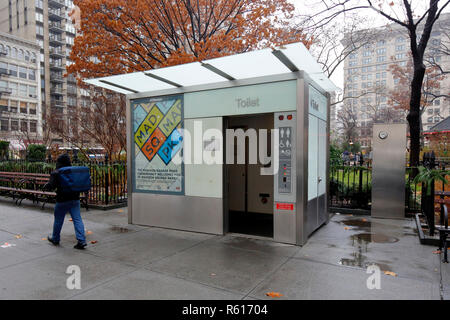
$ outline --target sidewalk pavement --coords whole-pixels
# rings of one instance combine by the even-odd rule
[[[440,265],[440,256],[432,253],[436,248],[420,245],[413,220],[380,220],[336,214],[328,224],[316,232],[304,247],[300,247],[276,243],[271,241],[232,235],[218,236],[138,226],[127,224],[126,208],[109,211],[82,211],[89,243],[85,252],[72,249],[75,242],[73,227],[67,215],[62,233],[61,246],[55,248],[44,239],[50,231],[53,219],[51,207],[43,211],[29,204],[17,207],[7,199],[0,199],[0,251],[0,299],[439,299],[450,296],[450,286],[440,282],[442,278],[450,279],[449,265]],[[70,290],[66,288],[67,267],[75,264],[81,268],[81,290]],[[368,290],[366,267],[375,263],[381,268],[381,289]],[[280,297],[274,298],[267,296],[271,292],[279,293]]]

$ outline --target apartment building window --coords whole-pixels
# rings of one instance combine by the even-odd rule
[[[440,117],[435,117],[434,120],[435,123],[437,123],[441,121]]]
[[[368,57],[372,55],[372,51],[364,51],[363,54],[364,57]]]
[[[0,130],[3,131],[9,131],[9,120],[7,119],[0,119]]]
[[[24,0],[24,24],[27,25],[28,23],[28,15],[27,2],[26,4],[27,0]]]
[[[440,106],[440,104],[441,104],[439,99],[438,99],[434,101],[434,105],[436,106]]]
[[[397,78],[395,79],[394,80],[394,84],[397,85],[398,85],[400,81],[401,80]]]
[[[20,122],[20,130],[23,132],[28,132],[28,121],[27,121],[23,119]]]
[[[20,27],[19,12],[19,0],[16,0],[16,9],[17,25],[17,29],[21,28]]]
[[[27,79],[27,72],[28,74],[27,68],[23,67],[19,67],[19,78],[23,79]]]
[[[433,109],[428,109],[427,112],[430,116],[431,115],[433,114]]]
[[[42,23],[44,22],[43,14],[39,12],[36,12],[35,17],[36,15],[36,21]]]
[[[9,131],[9,120],[7,119],[0,119],[0,130],[3,131]]]
[[[440,109],[438,108],[436,109],[434,109],[434,113],[437,114],[441,113],[440,112]]]
[[[386,57],[387,56],[381,56],[377,57],[377,62],[381,63],[379,62],[385,62],[387,60]]]
[[[352,66],[350,67],[355,66],[358,64],[357,61],[349,61],[349,66]]]
[[[20,113],[26,114],[28,113],[27,110],[27,103],[25,102],[20,102]]]
[[[28,79],[31,80],[36,80],[36,71],[33,69],[28,69]]]
[[[13,28],[12,27],[12,5],[11,0],[9,2],[9,31],[11,32]]]
[[[36,104],[34,103],[29,103],[29,114],[34,115],[38,114],[37,113],[36,110]]]
[[[400,38],[399,36],[396,40],[397,43],[401,43],[405,42],[405,39],[402,35]]]
[[[20,84],[19,87],[19,96],[24,97],[28,97],[27,92],[27,85]]]
[[[349,55],[349,59],[357,59],[358,55],[357,53],[353,53]]]
[[[17,110],[18,103],[19,102],[10,100],[10,112],[13,113],[17,113],[17,112],[18,108]]]
[[[376,51],[378,55],[382,55],[386,54],[386,48],[379,48],[381,49],[377,49],[377,51]]]
[[[3,62],[0,62],[0,74],[4,74],[8,73],[8,67],[7,63]]]
[[[386,43],[386,41],[384,40],[380,40],[377,42],[377,46],[384,46]]]
[[[8,85],[8,86],[11,90],[11,95],[16,96],[18,95],[18,84],[16,83],[10,82]]]
[[[430,123],[434,122],[433,121],[433,119],[434,118],[431,117],[427,118],[427,122]]]
[[[8,100],[6,99],[1,99],[0,97],[0,111],[5,112],[9,111],[8,110]]]
[[[16,119],[11,119],[11,131],[18,131],[19,129],[19,121]]]
[[[30,132],[32,133],[36,133],[37,131],[37,122],[35,121],[30,121]]]
[[[35,86],[29,86],[29,96],[35,98],[37,97],[37,87]]]
[[[405,53],[400,53],[402,54],[396,54],[395,56],[396,60],[400,60],[405,58]]]
[[[66,44],[71,45],[73,46],[74,44],[74,38],[69,36],[66,36]]]
[[[44,30],[43,26],[37,25],[36,26],[36,34],[42,36],[44,35]]]
[[[399,45],[397,46],[396,47],[396,51],[399,51],[397,52],[401,51],[405,51],[406,47],[405,45]]]
[[[40,9],[43,9],[43,0],[35,0],[35,6]]]

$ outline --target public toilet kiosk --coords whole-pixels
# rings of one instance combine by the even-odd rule
[[[127,95],[128,187],[128,205],[129,223],[134,224],[221,235],[228,233],[244,234],[269,238],[282,243],[303,245],[313,232],[328,221],[328,200],[329,116],[330,92],[337,90],[302,43],[295,43],[275,50],[269,49],[154,70],[88,80],[85,82]]]

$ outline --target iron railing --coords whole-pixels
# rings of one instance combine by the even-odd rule
[[[335,163],[330,167],[330,207],[340,208],[359,209],[370,210],[371,202],[372,171],[369,164],[361,165],[347,165],[343,163],[339,164]]]
[[[87,162],[79,161],[73,161],[72,166],[86,166],[90,168],[92,187],[88,195],[88,199],[90,204],[106,206],[118,204],[127,202],[127,173],[126,162],[111,162],[106,159],[105,161],[91,161]],[[40,162],[21,160],[8,160],[4,161],[0,161],[0,172],[15,172],[30,173],[49,174],[55,169],[56,165],[55,161],[50,161]]]

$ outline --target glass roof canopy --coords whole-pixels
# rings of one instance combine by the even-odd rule
[[[170,89],[219,83],[252,78],[272,76],[300,71],[306,72],[324,91],[331,92],[339,90],[323,72],[322,69],[302,43],[294,43],[275,49],[266,49],[208,60],[158,69],[86,80],[86,83],[101,87],[124,94],[145,93]]]

